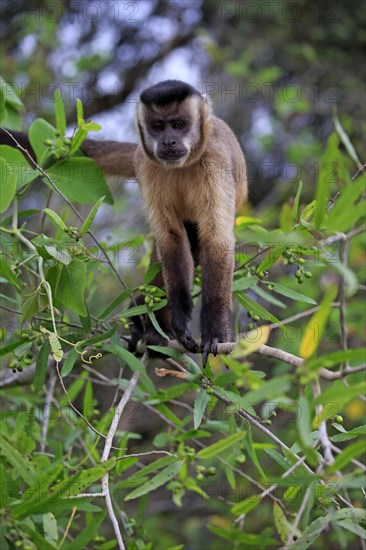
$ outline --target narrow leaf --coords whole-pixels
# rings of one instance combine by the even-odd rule
[[[221,453],[227,449],[231,447],[240,441],[245,437],[246,433],[244,430],[235,434],[229,436],[199,451],[196,456],[200,459],[208,459],[213,457]]]
[[[12,271],[6,263],[1,259],[0,260],[0,277],[4,278],[15,287],[19,290],[21,289],[21,284],[18,278]]]
[[[90,212],[84,222],[79,232],[81,236],[85,235],[88,231],[90,228],[99,209],[105,198],[104,194],[103,196],[99,198],[95,205],[92,208]]]
[[[67,226],[58,214],[52,210],[48,208],[46,208],[42,210],[51,220],[54,224],[57,227],[63,230],[67,229]]]
[[[206,409],[207,405],[210,401],[210,397],[204,389],[200,389],[195,400],[194,405],[194,428],[197,429],[200,425]]]
[[[298,189],[296,194],[293,206],[293,211],[292,213],[294,222],[297,221],[298,217],[299,204],[302,191],[303,187],[303,183],[300,179]]]
[[[275,282],[271,283],[268,283],[273,285],[273,291],[284,296],[294,300],[307,303],[316,305],[316,301],[313,299],[289,288],[279,283]]]
[[[62,96],[59,89],[57,87],[54,94],[55,106],[55,111],[56,125],[57,129],[61,132],[61,136],[63,137],[65,136],[66,128],[66,119],[63,101]]]
[[[125,497],[125,501],[131,500],[142,496],[154,490],[172,480],[182,467],[183,463],[184,462],[178,461],[177,462],[168,466],[148,481],[144,483],[139,487],[135,489]]]
[[[37,392],[41,391],[43,385],[46,377],[47,368],[48,364],[48,360],[51,350],[49,343],[46,339],[41,348],[37,358],[35,371],[33,383],[35,391]]]
[[[365,453],[366,446],[364,440],[353,443],[345,448],[340,454],[335,457],[334,463],[327,468],[328,473],[334,473],[348,465],[350,461],[360,455]]]
[[[309,358],[314,354],[320,343],[322,335],[331,312],[332,307],[332,303],[337,294],[337,288],[334,286],[328,289],[320,305],[319,309],[311,318],[308,323],[303,337],[300,344],[300,356],[305,359]]]
[[[16,187],[16,175],[13,173],[11,173],[11,167],[6,163],[4,159],[0,157],[0,214],[6,211],[10,205],[15,195]]]

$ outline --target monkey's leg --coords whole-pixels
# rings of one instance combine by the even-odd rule
[[[169,234],[165,234],[163,239],[158,242],[159,251],[163,262],[163,274],[168,294],[169,305],[171,309],[172,326],[177,339],[189,351],[194,352],[198,352],[198,347],[190,332],[189,327],[193,306],[191,295],[191,291],[193,276],[193,261],[191,253],[189,241],[183,225],[179,230],[170,231]]]
[[[231,302],[233,267],[234,267],[233,248],[233,239],[230,237],[225,244],[216,245],[214,239],[203,239],[201,243],[202,287],[201,330],[201,350],[203,354],[203,366],[207,363],[209,353],[217,354],[217,343],[230,341],[232,338],[231,311],[230,306]]]

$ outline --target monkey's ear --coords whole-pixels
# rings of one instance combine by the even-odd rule
[[[208,114],[212,114],[212,102],[210,97],[206,94],[201,94],[201,96],[202,100],[206,107]]]

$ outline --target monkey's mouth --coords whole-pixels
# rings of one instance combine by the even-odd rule
[[[166,150],[159,152],[158,153],[158,158],[163,161],[169,163],[174,163],[179,161],[184,157],[186,156],[187,152],[187,151],[183,149],[181,150],[171,149],[173,150]]]

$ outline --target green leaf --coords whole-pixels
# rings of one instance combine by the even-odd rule
[[[125,501],[131,500],[142,496],[154,490],[172,480],[182,467],[183,463],[182,461],[178,461],[170,465],[165,468],[155,476],[143,484],[139,487],[135,489],[125,497]]]
[[[15,287],[19,290],[21,289],[21,284],[18,278],[12,271],[6,263],[0,258],[0,277],[4,278]]]
[[[68,265],[63,265],[61,271],[58,281],[56,291],[56,298],[62,305],[71,309],[71,310],[84,317],[87,315],[87,310],[85,306],[84,298],[87,270],[85,263],[80,260],[75,259]]]
[[[112,343],[105,346],[104,349],[114,354],[128,364],[131,370],[140,372],[142,381],[147,391],[151,393],[155,391],[155,388],[153,383],[147,374],[144,365],[131,353],[120,344]]]
[[[10,167],[3,158],[0,157],[0,213],[5,212],[9,207],[15,195],[16,189],[16,176],[14,173],[10,173],[11,168]]]
[[[262,500],[260,496],[261,495],[254,495],[232,506],[231,511],[233,514],[238,516],[240,515],[247,514],[259,504]]]
[[[151,309],[148,308],[147,313],[148,316],[152,324],[155,329],[162,337],[167,339],[169,341],[170,338],[169,337],[163,330],[160,326],[154,313]]]
[[[278,319],[263,307],[250,298],[244,294],[240,293],[235,293],[237,298],[239,302],[243,307],[249,311],[253,311],[254,314],[262,318],[262,319],[269,320],[275,323],[278,322]]]
[[[292,214],[293,216],[293,222],[296,222],[298,218],[298,214],[299,206],[300,199],[303,187],[303,183],[300,179],[298,189],[296,194],[293,206]]]
[[[14,447],[14,443],[9,443],[0,432],[0,448],[2,449],[2,453],[5,459],[15,470],[20,477],[29,485],[35,482],[37,478],[37,475],[31,463]]]
[[[324,218],[332,187],[336,180],[336,176],[335,167],[339,156],[338,147],[338,137],[336,133],[332,133],[328,140],[325,154],[323,158],[318,180],[315,199],[316,199],[314,214],[314,225],[318,230],[321,226]]]
[[[268,270],[272,265],[276,263],[279,258],[281,257],[285,247],[282,243],[281,245],[275,246],[271,246],[269,251],[268,251],[267,255],[264,259],[260,264],[257,269],[258,272],[262,272]],[[290,219],[291,223],[293,222]]]
[[[332,304],[337,294],[337,288],[332,285],[327,291],[319,307],[319,309],[309,320],[300,344],[300,356],[305,359],[310,358],[315,352],[320,344],[321,338],[332,309]]]
[[[312,447],[313,442],[312,438],[311,427],[311,417],[310,406],[308,401],[305,396],[301,395],[298,401],[299,413],[297,416],[297,425],[299,438],[301,446],[310,464],[314,466],[318,464],[318,456],[316,452]]]
[[[71,349],[68,353],[62,367],[61,374],[62,377],[66,377],[72,370],[74,366],[76,361],[80,356],[80,355],[75,349]]]
[[[79,232],[81,236],[85,235],[88,231],[90,228],[99,209],[105,198],[104,194],[96,203],[92,208],[90,212],[84,222]]]
[[[327,368],[331,368],[340,364],[346,361],[364,362],[366,357],[366,348],[356,348],[343,351],[339,351],[333,352],[316,357],[307,361],[307,366],[310,370],[315,371],[322,367]]]
[[[352,429],[347,432],[342,432],[344,433],[337,434],[331,437],[331,440],[335,442],[347,441],[355,438],[359,436],[366,436],[366,425],[363,425]]]
[[[200,389],[197,394],[194,404],[194,428],[197,429],[200,425],[206,409],[207,405],[210,401],[210,397],[204,389]]]
[[[0,145],[0,156],[7,164],[1,166],[1,185],[13,185],[13,178],[15,175],[16,181],[16,188],[17,190],[21,188],[26,184],[39,176],[39,171],[32,168],[22,153],[18,150],[7,145]]]
[[[256,286],[258,282],[256,277],[252,276],[253,277],[242,277],[239,279],[234,280],[233,285],[233,292],[237,293],[247,289],[252,288]]]
[[[267,283],[273,285],[273,291],[279,294],[294,300],[307,303],[316,305],[316,301],[313,299],[289,288],[279,283],[275,282],[270,282],[272,283]]]
[[[364,381],[352,385],[348,387],[344,386],[343,381],[338,380],[328,389],[323,392],[320,396],[316,398],[316,403],[321,403],[324,407],[321,413],[313,420],[313,427],[316,428],[322,423],[340,412],[347,403],[360,395],[364,395],[366,391],[366,382]]]
[[[253,292],[259,296],[259,297],[268,302],[278,307],[285,308],[287,307],[283,302],[278,299],[274,297],[272,293],[266,291],[261,287],[257,285],[253,288]]]
[[[111,193],[101,170],[91,158],[81,157],[75,157],[60,161],[48,168],[47,173],[59,189],[65,195],[68,200],[78,202],[82,204],[94,202],[105,195],[105,202],[112,205],[113,199]],[[46,178],[44,178],[45,183],[52,188]]]
[[[127,310],[123,312],[123,318],[127,318],[147,313],[147,311],[155,311],[159,310],[163,308],[168,304],[167,300],[162,300],[162,301],[158,303],[154,303],[151,307],[151,305],[147,306],[146,304],[132,307]]]
[[[29,140],[32,147],[36,155],[37,160],[38,164],[42,165],[44,161],[49,155],[49,148],[45,144],[45,140],[49,139],[54,140],[55,138],[55,133],[56,129],[44,119],[39,118],[34,121],[30,127],[29,132]]]
[[[50,512],[54,511],[53,506],[64,499],[65,496],[70,497],[74,496],[83,491],[89,486],[103,477],[115,464],[115,458],[110,460],[92,468],[82,470],[51,487],[42,495],[42,499],[39,498],[39,492],[35,492],[35,499],[29,500],[21,503],[14,506],[13,511],[15,518],[21,518],[28,515]]]
[[[332,465],[328,466],[327,470],[330,474],[334,473],[348,465],[350,461],[360,455],[365,453],[366,446],[365,443],[365,439],[354,443],[345,448],[339,455],[337,455]]]
[[[54,95],[55,105],[55,111],[56,125],[57,129],[61,132],[61,136],[63,137],[65,136],[66,128],[66,118],[65,113],[64,106],[61,93],[59,89],[57,88],[56,87]]]
[[[46,541],[54,547],[58,540],[58,529],[56,517],[53,513],[48,513],[43,516],[43,529]]]
[[[364,200],[358,205],[354,205],[364,191],[366,179],[365,175],[363,175],[355,181],[345,185],[333,208],[331,209],[325,224],[326,230],[331,233],[335,231],[340,232],[348,230],[353,225],[357,222],[358,217],[364,215],[366,210]],[[352,216],[350,216],[350,211],[352,211]]]
[[[44,208],[43,211],[51,220],[54,224],[54,225],[62,230],[68,229],[67,228],[67,227],[63,220],[60,217],[56,212],[48,208]]]
[[[290,534],[292,533],[292,526],[288,521],[284,512],[279,505],[275,503],[273,509],[274,522],[278,533],[282,542],[286,543]],[[297,536],[300,534],[298,530],[294,532]]]
[[[296,546],[293,547],[297,550],[306,550],[313,545],[314,541],[319,537],[323,530],[325,530],[329,522],[328,516],[321,516],[315,520],[309,525],[306,528],[303,533],[298,536],[296,542]]]
[[[133,288],[127,288],[127,289],[120,293],[103,311],[99,314],[98,319],[104,319],[119,305],[129,297],[130,297],[134,290]]]
[[[98,514],[94,514],[89,516],[89,520],[84,528],[80,533],[74,540],[67,544],[64,543],[62,546],[63,550],[74,550],[80,548],[80,549],[90,547],[89,543],[95,538],[97,534],[99,529],[102,524],[107,512],[103,511]]]
[[[70,150],[70,154],[72,154],[76,152],[80,147],[85,139],[89,131],[83,128],[79,128],[76,133],[74,137],[72,139],[72,144]]]
[[[246,433],[245,431],[242,431],[231,435],[226,438],[222,439],[215,443],[199,451],[196,456],[200,459],[208,459],[213,457],[221,453],[227,449],[231,447],[240,441],[245,437]]]
[[[290,382],[294,379],[291,375],[283,375],[264,383],[260,388],[250,391],[243,396],[240,396],[233,393],[222,388],[215,388],[216,391],[234,403],[245,409],[249,406],[253,406],[260,402],[264,401],[268,399],[272,399],[287,392],[290,386]]]
[[[85,122],[83,116],[83,106],[82,101],[78,98],[77,97],[76,102],[77,118],[77,122],[78,126],[82,126],[84,123]]]
[[[358,169],[362,168],[362,164],[359,159],[355,149],[348,135],[341,124],[335,110],[333,113],[333,120],[336,131],[345,147],[350,157],[355,163]]]
[[[41,391],[46,377],[47,368],[48,364],[48,360],[51,350],[48,340],[45,340],[40,350],[37,358],[35,371],[33,383],[35,392]]]
[[[148,269],[145,275],[144,280],[144,284],[149,284],[161,270],[162,266],[162,262],[156,262],[158,263],[151,264]]]
[[[25,522],[22,526],[22,531],[24,531],[28,536],[30,540],[34,543],[35,547],[44,550],[55,550],[56,546],[49,543],[41,534],[34,530],[28,525]]]

